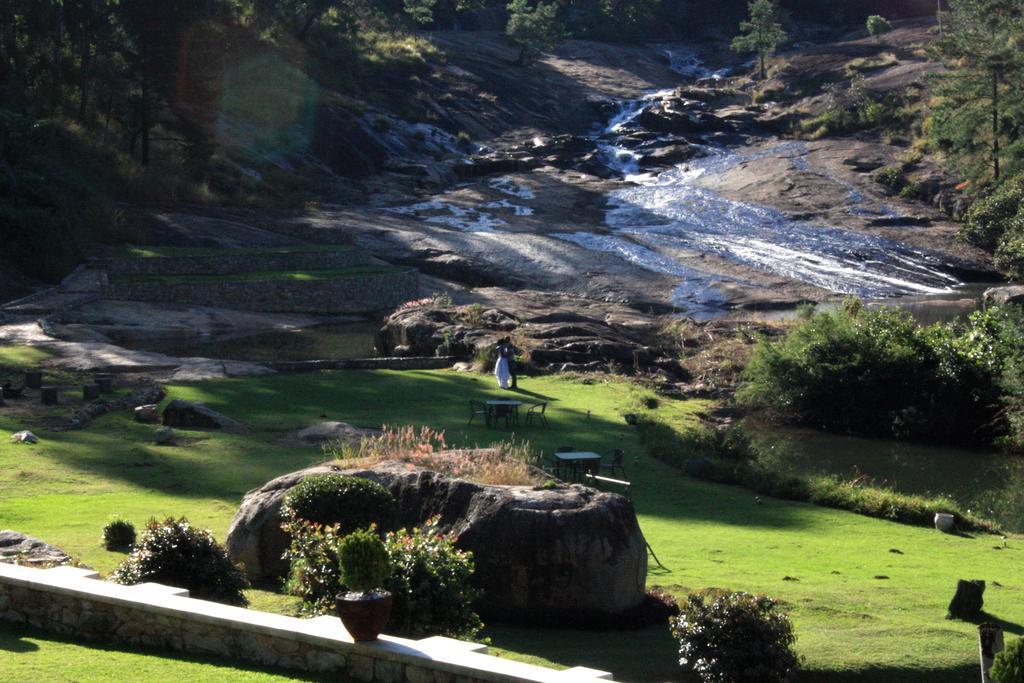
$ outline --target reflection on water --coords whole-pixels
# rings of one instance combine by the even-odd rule
[[[1014,530],[1024,531],[1024,460],[995,452],[834,434],[807,428],[774,426],[749,418],[743,422],[759,454],[759,462],[772,471],[793,475],[834,475],[847,480],[863,476],[878,484],[909,494],[939,494],[948,496],[965,506]]]
[[[327,324],[301,328],[209,338],[146,340],[117,340],[123,346],[136,350],[157,352],[179,357],[204,357],[225,360],[234,360],[258,362],[279,360],[284,361],[361,358],[376,356],[374,345],[376,326],[369,322]]]

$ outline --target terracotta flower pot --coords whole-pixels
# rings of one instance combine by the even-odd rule
[[[393,601],[392,594],[386,590],[370,593],[339,593],[335,599],[336,608],[343,625],[356,642],[376,640],[386,625],[392,608]]]

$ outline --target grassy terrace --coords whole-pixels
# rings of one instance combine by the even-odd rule
[[[624,448],[641,527],[668,571],[652,566],[647,581],[680,596],[689,590],[712,586],[769,593],[784,600],[792,614],[809,681],[963,681],[976,674],[976,626],[942,618],[958,577],[987,579],[986,610],[1012,633],[1021,633],[1024,622],[1024,538],[1011,538],[1005,550],[997,537],[954,536],[809,505],[766,499],[759,505],[747,490],[695,481],[645,455],[618,411],[629,402],[631,387],[618,381],[585,384],[570,377],[524,378],[524,399],[550,400],[551,429],[523,428],[517,436],[548,453],[560,444],[601,451]],[[360,426],[412,423],[444,428],[453,443],[486,444],[507,434],[464,424],[467,399],[497,395],[491,377],[444,371],[354,371],[227,380],[170,387],[171,397],[197,399],[251,424],[255,431],[242,435],[197,432],[189,446],[163,447],[152,444],[152,427],[133,423],[125,413],[106,416],[83,431],[52,433],[0,410],[0,433],[35,427],[42,440],[37,446],[16,446],[0,437],[0,527],[18,529],[59,545],[104,574],[123,557],[99,546],[100,529],[112,513],[123,515],[140,525],[150,516],[185,515],[222,539],[243,492],[277,475],[323,460],[319,450],[280,445],[279,439],[289,431],[325,418],[345,420]],[[0,680],[30,679],[60,661],[65,676],[79,680],[158,678],[273,680],[270,673],[227,669],[221,665],[90,646],[0,625]],[[559,665],[581,664],[613,671],[620,681],[677,679],[674,645],[665,628],[613,633],[519,628],[493,624],[487,631],[497,651],[516,657]],[[296,600],[263,588],[248,591],[254,608],[294,613]],[[705,401],[665,402],[659,410],[678,424],[709,408]]]
[[[135,258],[192,257],[214,256],[225,255],[250,255],[312,253],[334,251],[351,251],[355,249],[351,245],[310,244],[280,247],[220,248],[184,247],[148,246],[127,246],[117,249],[113,256]]]
[[[234,274],[186,275],[120,275],[112,276],[112,280],[117,283],[185,283],[263,281],[314,281],[353,277],[360,277],[401,272],[400,268],[384,266],[357,266],[344,269],[300,271],[260,271]]]

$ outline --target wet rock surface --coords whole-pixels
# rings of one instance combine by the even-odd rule
[[[330,463],[282,476],[246,494],[228,532],[226,547],[233,561],[243,563],[252,577],[282,576],[288,567],[280,558],[288,542],[280,526],[279,510],[284,494],[304,477],[333,470],[373,479],[388,487],[398,502],[399,524],[411,528],[439,515],[441,531],[456,535],[458,547],[473,552],[476,565],[474,581],[484,590],[478,607],[483,615],[512,619],[555,620],[559,623],[585,622],[589,618],[605,617],[629,611],[643,602],[647,560],[646,548],[631,503],[621,496],[577,486],[555,490],[477,485],[399,463],[384,463],[369,470],[344,470]]]

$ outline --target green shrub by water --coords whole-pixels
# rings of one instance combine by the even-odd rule
[[[865,310],[855,301],[839,310],[814,314],[777,341],[761,340],[752,355],[736,397],[741,404],[764,409],[788,421],[842,433],[965,443],[989,443],[1012,428],[1005,409],[1014,405],[1016,388],[1004,372],[1024,350],[1024,331],[1019,310],[994,308],[973,314],[965,324],[941,324],[919,327],[909,313],[895,309]]]
[[[672,634],[679,642],[680,664],[696,673],[700,680],[709,683],[781,683],[789,681],[798,668],[799,661],[793,649],[796,638],[789,618],[779,610],[779,603],[770,597],[739,592],[710,590],[691,594],[679,604],[680,614],[671,621]]]
[[[1004,182],[990,194],[975,201],[967,212],[960,233],[961,238],[970,243],[994,252],[994,263],[999,270],[1015,278],[1024,277],[1024,172]]]
[[[214,539],[211,532],[192,527],[186,518],[177,519],[169,518],[164,521],[150,520],[138,544],[133,547],[131,554],[113,571],[112,580],[120,584],[131,585],[147,582],[153,582],[188,589],[191,597],[242,606],[248,605],[242,589],[247,587],[247,581],[241,571],[232,564],[226,552]]]

